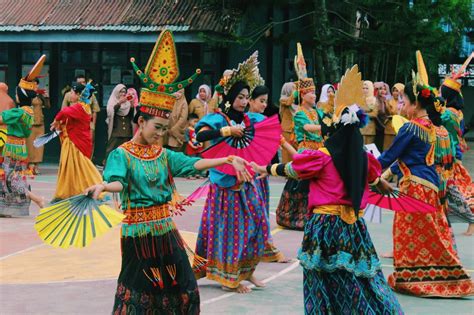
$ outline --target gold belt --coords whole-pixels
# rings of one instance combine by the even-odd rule
[[[321,142],[308,140],[304,140],[298,144],[298,149],[304,149],[317,150],[323,146],[323,143]]]
[[[128,209],[125,210],[124,213],[126,217],[123,221],[123,223],[132,224],[136,223],[140,223],[154,221],[166,218],[171,216],[171,212],[170,212],[168,204],[162,204],[162,205],[147,207]]]
[[[22,138],[10,135],[7,135],[6,142],[7,144],[16,145],[25,145],[26,143],[26,138]]]
[[[354,210],[351,206],[343,205],[321,205],[323,206],[318,206],[314,208],[313,209],[313,213],[316,214],[322,214],[335,215],[340,216],[343,221],[348,224],[352,224],[356,222],[358,218],[355,215]],[[360,209],[359,213],[359,217],[363,216],[364,211]]]

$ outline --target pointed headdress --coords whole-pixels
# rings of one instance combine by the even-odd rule
[[[312,78],[308,78],[307,73],[306,64],[303,53],[302,47],[300,43],[297,43],[297,54],[294,59],[294,66],[298,79],[296,83],[296,89],[299,93],[304,92],[311,90],[315,91],[315,86],[314,82]]]
[[[39,77],[46,59],[46,55],[42,55],[38,60],[36,63],[25,77],[20,79],[18,86],[23,89],[26,90],[36,91],[38,87],[38,83],[34,80]]]

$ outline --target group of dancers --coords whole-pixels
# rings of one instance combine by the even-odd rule
[[[199,314],[200,300],[197,280],[204,277],[219,283],[224,290],[247,293],[252,290],[245,280],[260,288],[266,285],[253,274],[260,261],[289,262],[274,245],[270,230],[268,175],[288,177],[277,211],[277,222],[286,227],[305,231],[298,257],[304,273],[304,308],[306,314],[348,314],[352,313],[399,314],[403,312],[394,291],[422,297],[461,297],[474,294],[473,283],[460,262],[447,214],[452,211],[465,220],[473,220],[469,203],[471,180],[461,161],[464,144],[462,137],[462,98],[458,77],[448,78],[441,88],[441,96],[430,86],[423,66],[419,63],[418,73],[400,92],[407,121],[397,132],[392,144],[378,159],[366,152],[361,131],[367,124],[370,114],[362,110],[365,103],[364,84],[357,65],[347,70],[335,89],[328,85],[325,89],[331,102],[315,110],[316,90],[313,79],[308,77],[302,49],[298,43],[295,69],[298,76],[295,92],[284,101],[286,110],[294,110],[293,130],[285,130],[278,140],[287,159],[286,163],[261,165],[234,155],[210,158],[191,157],[162,147],[157,144],[169,128],[169,117],[177,98],[175,93],[193,83],[200,70],[185,80],[177,81],[179,71],[176,50],[171,32],[163,30],[158,39],[145,69],[141,70],[132,58],[132,65],[143,86],[140,92],[140,106],[133,120],[139,127],[133,138],[110,153],[102,176],[91,162],[90,101],[94,89],[92,84],[78,84],[72,87],[75,104],[60,111],[51,126],[59,135],[62,147],[57,186],[53,202],[84,193],[102,199],[105,193],[118,193],[124,217],[121,229],[122,264],[115,296],[113,314]],[[258,70],[257,54],[253,54],[236,69],[226,72],[219,84],[221,102],[217,111],[203,117],[195,126],[196,141],[210,143],[211,147],[235,139],[258,137],[257,126],[267,119],[262,113],[268,101],[268,92]],[[22,78],[16,92],[20,107],[2,111],[0,121],[7,129],[6,143],[3,148],[0,203],[2,215],[25,215],[32,200],[43,208],[45,200],[31,192],[24,173],[26,162],[25,140],[32,125],[30,105],[37,87],[35,82],[44,61],[43,56],[26,77]],[[393,247],[394,273],[386,279],[363,216],[370,188],[386,194],[393,190],[389,180],[397,175],[399,190],[436,207],[435,213],[396,212],[393,227]],[[209,185],[195,249],[190,248],[180,235],[171,216],[182,211],[182,201],[172,178],[198,175],[209,169]],[[293,131],[297,147],[285,139]],[[454,190],[457,204],[448,201]]]

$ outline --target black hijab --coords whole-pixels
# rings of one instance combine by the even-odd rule
[[[237,81],[231,88],[225,96],[224,94],[223,100],[219,106],[223,113],[227,115],[231,119],[237,123],[242,123],[244,116],[244,112],[240,112],[235,110],[232,105],[235,100],[239,94],[243,89],[247,89],[250,94],[250,87],[246,82],[242,81]],[[225,105],[228,101],[231,107],[226,111]]]
[[[446,101],[446,107],[452,107],[458,110],[459,110],[463,109],[464,105],[464,100],[461,93],[447,86],[443,85],[442,85],[440,90],[443,97]]]
[[[32,102],[32,101],[37,95],[35,91],[31,90],[23,89],[18,86],[16,88],[16,92],[19,101],[18,106],[31,106]]]
[[[352,205],[355,211],[356,216],[358,216],[367,181],[368,161],[367,153],[364,148],[363,138],[360,131],[360,127],[359,123],[349,124],[345,125],[340,123],[335,126],[335,131],[325,142],[325,146],[328,150],[331,156],[337,170],[343,181],[348,194],[352,201]],[[341,114],[343,115],[349,111],[346,107]]]

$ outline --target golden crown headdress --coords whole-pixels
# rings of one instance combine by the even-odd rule
[[[46,59],[46,55],[42,55],[35,64],[29,72],[25,77],[20,79],[20,81],[18,85],[19,87],[25,90],[29,90],[36,91],[38,87],[38,83],[34,80],[39,77]]]
[[[168,30],[163,30],[159,36],[156,42],[151,55],[144,71],[137,66],[133,57],[130,60],[135,71],[141,80],[143,85],[140,95],[140,110],[145,113],[167,119],[175,104],[176,100],[174,93],[190,85],[201,72],[200,68],[188,79],[176,82],[179,75],[179,71],[177,53],[172,33]]]
[[[345,74],[342,77],[335,95],[334,104],[335,104],[333,122],[339,122],[342,113],[345,107],[349,107],[353,105],[358,105],[359,107],[364,104],[365,100],[363,93],[363,85],[362,76],[358,68],[357,64],[351,68],[346,70]]]
[[[456,91],[459,93],[461,92],[462,83],[457,80],[465,76],[465,70],[471,61],[474,57],[474,52],[471,52],[470,56],[466,59],[462,66],[461,66],[457,72],[452,71],[449,77],[448,77],[444,80],[443,85]]]
[[[308,90],[315,90],[314,82],[312,78],[308,78],[307,73],[306,64],[303,53],[302,47],[300,43],[297,43],[297,54],[294,59],[294,66],[296,74],[297,74],[298,80],[295,84],[296,84],[296,88],[298,92],[304,92]]]
[[[247,83],[250,88],[250,93],[257,85],[264,85],[265,82],[261,76],[258,67],[259,63],[258,58],[258,51],[255,51],[248,59],[243,62],[239,64],[237,69],[232,69],[230,73],[224,76],[220,79],[219,84],[215,87],[218,93],[227,95],[232,86],[237,82],[242,81]]]

